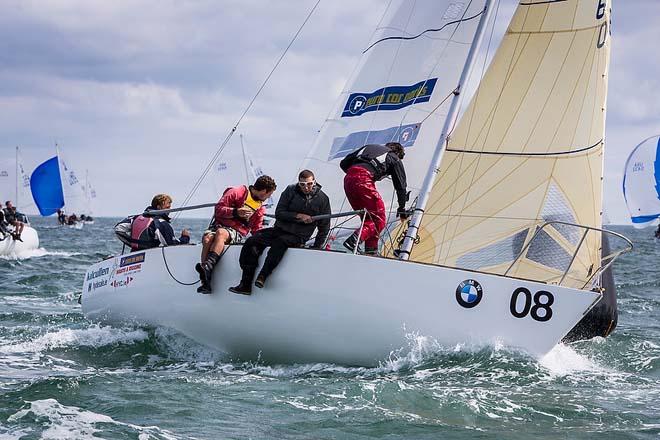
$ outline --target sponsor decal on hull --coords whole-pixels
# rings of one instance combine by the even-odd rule
[[[478,305],[483,296],[483,290],[481,285],[476,280],[468,279],[459,284],[456,290],[456,299],[459,304],[460,305],[465,308],[472,308]]]

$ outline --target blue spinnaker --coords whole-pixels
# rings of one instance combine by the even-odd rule
[[[623,192],[633,225],[640,228],[658,224],[660,217],[660,136],[655,136],[645,140],[632,151],[626,163],[623,184]]]
[[[64,199],[57,155],[41,164],[36,168],[32,174],[30,181],[31,189],[34,200],[42,216],[49,216],[64,206]]]

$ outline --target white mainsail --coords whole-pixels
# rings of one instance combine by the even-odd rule
[[[462,1],[442,0],[421,0],[417,1],[396,1],[391,4],[343,91],[340,95],[330,116],[325,122],[311,152],[306,159],[304,167],[312,170],[330,198],[333,211],[346,211],[350,209],[343,192],[343,172],[339,167],[340,160],[352,151],[368,143],[400,142],[407,150],[405,162],[412,202],[416,197],[423,181],[449,107],[449,102],[462,71],[479,22],[485,10],[485,0]],[[383,200],[390,211],[393,192],[391,183],[379,187]]]
[[[92,185],[89,177],[89,173],[87,169],[86,172],[84,186],[84,190],[86,202],[86,207],[84,212],[81,213],[90,216],[94,213],[94,204],[96,197],[96,191]]]
[[[66,160],[60,147],[56,146],[58,161],[60,169],[60,174],[65,203],[64,209],[68,215],[75,214],[79,216],[87,213],[88,205],[87,198],[83,182],[79,180],[75,172],[68,161]]]
[[[33,212],[35,206],[31,196],[30,183],[30,177],[25,171],[19,147],[16,147],[16,154],[15,159],[5,159],[0,162],[0,201],[4,204],[6,200],[11,200],[16,207],[18,212],[26,213]]]
[[[609,4],[604,0],[525,0],[519,4],[504,38],[470,104],[450,138],[423,218],[419,245],[413,248],[412,260],[522,277],[545,282],[558,282],[567,268],[571,268],[564,285],[582,286],[600,265],[600,233],[587,234],[584,244],[580,242],[582,231],[576,227],[558,224],[540,231],[530,247],[523,247],[546,221],[557,221],[601,228],[603,151],[610,43],[609,32]],[[526,253],[507,271],[521,251]],[[580,247],[574,262],[571,255]]]
[[[660,217],[660,136],[653,136],[640,143],[631,153],[627,160],[624,173],[623,188],[624,197],[628,208],[633,226],[640,228],[658,224]]]

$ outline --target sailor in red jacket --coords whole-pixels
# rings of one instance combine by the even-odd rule
[[[216,205],[214,216],[208,228],[203,234],[202,245],[201,262],[196,264],[195,268],[200,276],[201,285],[196,291],[207,294],[212,293],[211,286],[212,271],[222,255],[226,244],[232,244],[241,243],[249,233],[254,233],[262,228],[265,211],[263,204],[272,195],[276,188],[276,183],[270,176],[261,175],[249,188],[245,185],[227,188]]]

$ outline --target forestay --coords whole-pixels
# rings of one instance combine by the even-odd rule
[[[625,166],[623,185],[623,192],[633,225],[639,229],[651,225],[657,225],[660,218],[660,136],[654,136],[639,144],[631,153]]]
[[[406,149],[405,163],[412,200],[417,196],[439,137],[448,109],[452,93],[456,88],[480,18],[485,9],[485,0],[421,0],[417,1],[396,1],[391,4],[340,96],[330,116],[325,122],[304,165],[315,172],[317,179],[331,198],[332,209],[338,212],[350,209],[344,196],[343,185],[343,173],[339,167],[340,160],[352,151],[368,143],[400,142]],[[392,185],[387,183],[378,188],[391,213]]]
[[[500,46],[470,104],[450,138],[423,218],[419,244],[413,248],[412,260],[446,265],[557,283],[570,266],[564,285],[581,287],[600,265],[600,233],[587,234],[583,243],[581,228],[565,225],[545,227],[528,247],[524,247],[544,223],[554,220],[601,228],[603,143],[610,44],[609,27],[610,4],[605,0],[525,0],[520,3]]]

